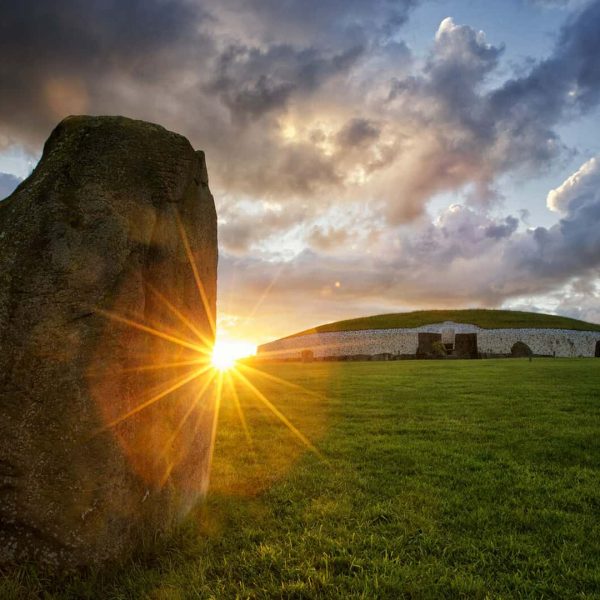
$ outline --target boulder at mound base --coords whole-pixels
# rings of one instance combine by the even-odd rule
[[[41,161],[30,177],[0,206],[0,565],[30,561],[52,568],[67,569],[126,557],[146,538],[169,529],[207,489],[214,397],[207,360],[214,338],[217,257],[216,216],[203,156],[183,137],[154,124],[117,117],[70,117],[59,124],[47,141]]]

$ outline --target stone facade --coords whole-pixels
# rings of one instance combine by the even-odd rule
[[[494,330],[481,330],[478,334],[478,342],[479,352],[486,354],[509,354],[513,345],[518,341],[522,341],[530,347],[534,355],[544,355],[562,357],[593,357],[596,343],[600,338],[600,332],[592,332],[556,329],[498,329]]]
[[[311,350],[315,359],[348,357],[360,355],[373,356],[383,354],[398,356],[416,355],[419,347],[419,334],[427,333],[440,334],[445,343],[461,334],[476,334],[478,352],[485,356],[510,355],[511,348],[518,340],[526,343],[535,355],[541,355],[563,357],[594,357],[596,350],[596,346],[600,339],[600,332],[553,329],[484,329],[471,324],[444,322],[411,329],[386,329],[317,333],[281,339],[258,347],[258,357],[279,360],[300,360],[302,351]]]

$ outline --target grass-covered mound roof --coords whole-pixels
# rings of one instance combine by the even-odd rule
[[[293,337],[315,333],[376,329],[411,328],[448,321],[475,325],[485,329],[508,328],[540,328],[565,329],[585,331],[600,331],[600,324],[594,324],[571,318],[549,314],[518,311],[483,309],[469,309],[465,310],[432,310],[384,314],[339,321],[318,326],[289,336]]]

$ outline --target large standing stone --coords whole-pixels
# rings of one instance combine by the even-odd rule
[[[0,564],[25,561],[61,568],[94,564],[128,555],[144,537],[169,528],[207,488],[213,405],[205,363],[214,338],[217,254],[216,219],[203,153],[195,152],[187,140],[156,125],[117,117],[70,117],[58,125],[46,143],[41,161],[31,176],[0,206]]]

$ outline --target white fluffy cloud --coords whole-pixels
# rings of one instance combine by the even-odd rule
[[[566,214],[570,211],[577,208],[583,204],[600,203],[600,159],[597,157],[593,157],[586,162],[574,173],[569,177],[558,187],[549,192],[547,198],[547,206],[550,210],[564,214]]]

